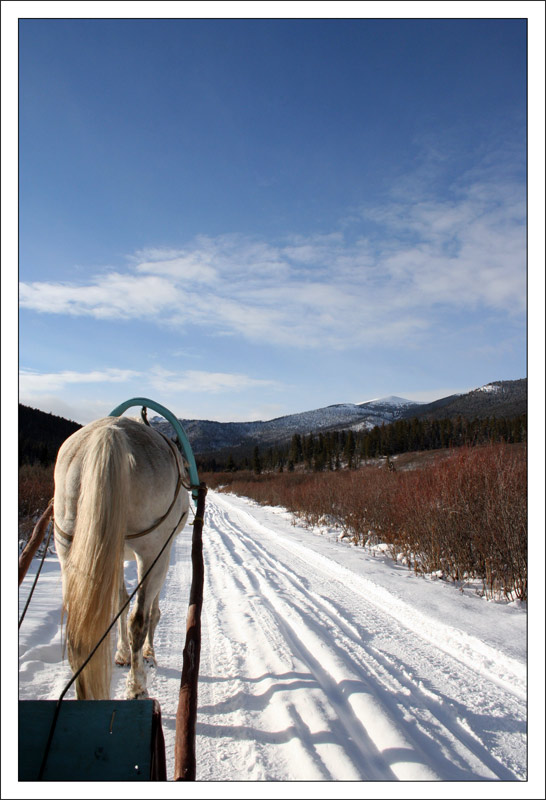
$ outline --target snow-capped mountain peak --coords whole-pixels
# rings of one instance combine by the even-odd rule
[[[498,383],[489,383],[475,390],[478,391],[488,393],[497,393],[502,391],[502,386]]]
[[[357,404],[361,407],[373,405],[379,405],[386,406],[390,405],[396,407],[408,407],[412,405],[417,405],[421,404],[417,401],[408,400],[408,399],[393,395],[377,398]]]

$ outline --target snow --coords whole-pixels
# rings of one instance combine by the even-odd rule
[[[481,391],[487,393],[496,393],[500,392],[502,388],[501,386],[497,384],[491,383],[478,388],[477,391]]]
[[[296,524],[283,508],[262,508],[250,500],[209,490],[204,531],[205,585],[197,731],[197,779],[202,782],[231,781],[414,781],[424,788],[432,781],[527,781],[526,702],[526,605],[494,603],[440,580],[418,577],[380,552],[373,553],[339,540],[339,533],[329,529],[309,529]],[[24,699],[57,699],[71,674],[61,650],[60,613],[61,595],[60,574],[56,555],[48,556],[19,635],[19,698]],[[190,577],[191,525],[175,541],[161,603],[162,616],[156,634],[157,667],[148,671],[150,695],[160,701],[166,746],[168,775],[172,778],[176,712]],[[126,669],[115,669],[111,696],[123,698]],[[36,558],[20,590],[20,610],[24,606],[37,564]],[[135,565],[129,561],[125,568],[129,585],[135,585]]]
[[[413,401],[393,395],[373,399],[359,404],[360,406],[377,404],[378,405],[389,405],[395,407],[403,407],[423,404],[418,401]]]

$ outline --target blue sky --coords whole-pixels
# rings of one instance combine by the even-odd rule
[[[85,423],[133,396],[150,396],[181,417],[232,420],[266,419],[341,402],[360,402],[390,393],[425,401],[499,380],[526,376],[526,173],[527,31],[525,19],[25,19],[19,29],[19,401]]]

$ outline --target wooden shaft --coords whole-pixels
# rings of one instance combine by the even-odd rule
[[[207,486],[201,481],[199,488],[196,515],[193,525],[192,548],[192,579],[186,627],[186,638],[183,653],[183,664],[176,721],[174,781],[193,781],[196,777],[196,757],[195,748],[198,682],[201,642],[201,611],[203,599],[204,567],[202,549],[202,534]]]
[[[53,500],[51,500],[47,508],[43,513],[35,526],[32,534],[19,558],[19,586],[20,586],[27,572],[31,562],[37,550],[44,538],[49,521],[53,514]]]

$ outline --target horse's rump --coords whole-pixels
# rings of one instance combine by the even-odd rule
[[[125,592],[123,584],[123,557],[128,545],[138,559],[139,577],[153,561],[168,537],[182,528],[189,506],[188,493],[180,491],[186,476],[181,457],[162,435],[150,427],[129,418],[107,417],[82,428],[66,440],[59,452],[55,469],[55,495],[54,504],[56,547],[61,562],[63,581],[63,609],[66,614],[66,635],[72,669],[77,670],[105,632],[120,609],[120,594]],[[78,699],[105,699],[109,697],[112,658],[109,636],[104,641],[76,681]],[[138,591],[134,620],[141,618],[142,630],[133,629],[134,634],[146,633],[151,604],[158,593],[168,565],[168,548]],[[131,676],[137,696],[139,686],[146,681],[134,678],[135,671],[142,673],[140,666],[142,644],[132,643]]]

